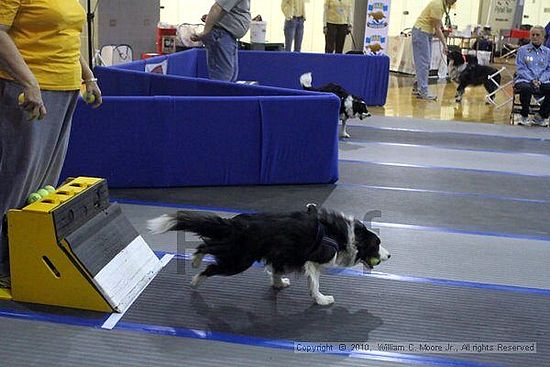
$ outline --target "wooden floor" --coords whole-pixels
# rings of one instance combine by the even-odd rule
[[[430,101],[420,100],[412,95],[412,84],[414,80],[414,76],[390,73],[390,86],[386,103],[384,107],[373,107],[368,109],[375,115],[399,117],[409,117],[438,120],[447,120],[503,124],[508,124],[510,115],[511,103],[507,103],[504,107],[498,108],[493,105],[486,105],[485,100],[486,91],[482,86],[467,88],[461,104],[454,102],[457,84],[444,80],[430,80],[430,92],[438,96],[438,101]],[[510,80],[510,76],[513,71],[513,65],[503,65],[495,64],[496,69],[504,66],[508,69],[504,73],[502,84]],[[496,103],[500,104],[506,101],[508,97],[503,91],[497,95]],[[508,93],[511,93],[511,88],[507,88]]]

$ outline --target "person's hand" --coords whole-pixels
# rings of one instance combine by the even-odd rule
[[[100,106],[102,103],[102,94],[95,80],[91,81],[85,82],[86,92],[89,96],[90,94],[94,96],[94,101],[91,105],[92,108],[96,108]]]
[[[196,42],[197,42],[201,41],[204,36],[204,33],[195,33],[190,36],[191,41]]]
[[[30,120],[37,118],[40,120],[46,116],[47,112],[42,99],[41,92],[38,85],[34,85],[23,88],[23,93],[24,99],[20,104],[22,109],[26,112]]]
[[[348,25],[347,28],[347,34],[350,34],[352,31],[352,27],[353,29],[352,25]]]
[[[540,89],[541,84],[540,80],[533,80],[532,83],[535,88]]]
[[[326,34],[327,32],[328,27],[326,26],[324,26],[323,29],[323,33]]]

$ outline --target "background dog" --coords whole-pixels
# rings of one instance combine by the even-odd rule
[[[331,83],[318,87],[312,87],[312,74],[309,72],[300,76],[300,83],[305,90],[332,93],[340,98],[340,116],[341,126],[340,137],[345,138],[349,138],[350,136],[346,129],[346,123],[349,118],[357,117],[362,120],[371,116],[368,110],[366,103],[359,97],[351,94],[338,84]]]
[[[205,255],[212,255],[216,262],[208,265],[206,269],[194,276],[191,285],[197,287],[205,278],[216,275],[231,276],[247,270],[254,262],[263,261],[268,268],[272,286],[276,288],[284,288],[290,285],[289,279],[282,276],[291,272],[306,272],[310,294],[318,305],[327,305],[334,302],[334,297],[323,295],[319,290],[319,278],[322,267],[328,265],[348,267],[361,263],[371,269],[376,265],[390,258],[390,253],[380,245],[379,237],[358,220],[333,211],[322,209],[318,211],[314,204],[309,204],[306,211],[278,213],[241,214],[231,218],[225,218],[215,215],[189,211],[180,211],[175,214],[167,214],[149,221],[147,226],[151,232],[156,233],[177,230],[193,232],[200,236],[204,242],[198,246],[193,256],[192,266],[198,269]]]
[[[501,78],[500,73],[493,78],[498,85],[489,79],[490,75],[495,74],[498,70],[492,67],[478,64],[477,57],[470,55],[464,55],[458,50],[453,50],[448,52],[449,67],[448,67],[450,79],[458,84],[455,100],[456,102],[460,103],[466,87],[483,85],[488,93],[489,94],[497,90],[500,84]],[[494,96],[490,96],[491,101],[494,101]]]

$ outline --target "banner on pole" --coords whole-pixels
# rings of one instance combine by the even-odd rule
[[[363,48],[365,53],[371,55],[376,55],[387,54],[386,50],[388,43],[388,32],[391,0],[368,0],[364,44]]]

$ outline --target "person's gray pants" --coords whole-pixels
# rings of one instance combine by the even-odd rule
[[[412,41],[413,53],[416,73],[417,87],[420,94],[428,94],[428,79],[431,60],[432,35],[419,29],[414,27],[412,30]]]
[[[18,96],[22,91],[21,85],[11,81],[0,79],[0,216],[4,216],[10,208],[20,208],[25,205],[25,201],[29,194],[47,185],[57,186],[68,146],[72,116],[75,109],[79,91],[42,91],[42,98],[47,110],[47,116],[42,120],[36,120],[28,121],[26,113],[18,106]],[[0,230],[2,242],[0,249],[0,271],[8,261],[7,241],[6,237],[7,229],[4,222],[0,220]]]

